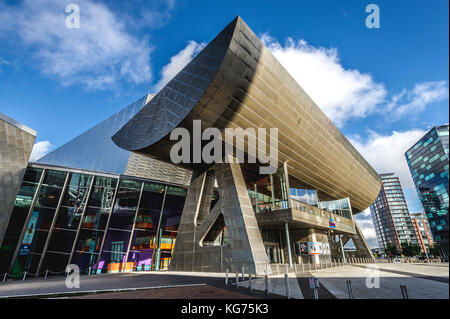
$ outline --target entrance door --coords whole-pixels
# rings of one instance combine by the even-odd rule
[[[265,244],[266,252],[266,254],[268,258],[270,263],[279,263],[279,252],[280,254],[279,248],[277,244]]]

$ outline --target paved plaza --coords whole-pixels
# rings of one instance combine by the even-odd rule
[[[448,264],[398,264],[376,264],[379,268],[379,288],[367,288],[366,281],[370,281],[376,273],[372,268],[368,268],[366,264],[346,266],[321,270],[312,272],[313,275],[319,279],[320,283],[328,289],[336,298],[343,299],[349,299],[347,284],[347,280],[351,280],[353,291],[354,299],[401,299],[402,295],[400,285],[405,285],[410,299],[449,299],[449,269]]]
[[[309,288],[307,278],[314,275],[320,282],[319,299],[329,298],[348,299],[347,280],[351,280],[354,298],[359,299],[402,299],[400,285],[406,285],[409,298],[414,299],[449,299],[449,269],[448,264],[376,264],[379,268],[379,288],[370,288],[366,287],[366,281],[376,275],[375,271],[367,268],[368,264],[354,264],[315,271],[295,274],[291,272],[288,277],[291,299],[312,299],[312,292]],[[135,296],[144,296],[149,289],[198,289],[203,290],[202,286],[225,288],[230,292],[245,294],[250,297],[264,298],[265,284],[263,276],[252,280],[253,293],[249,291],[249,283],[248,279],[239,282],[239,288],[235,284],[235,274],[230,274],[229,285],[225,287],[225,274],[218,273],[169,272],[150,272],[128,273],[81,276],[80,281],[80,288],[66,288],[64,277],[41,279],[28,279],[24,281],[8,281],[0,284],[0,297],[31,297],[36,296],[45,297],[89,293],[126,293],[128,289],[138,291]],[[287,296],[285,278],[283,274],[275,276],[270,276],[268,285],[270,297],[278,298]],[[163,293],[147,292],[155,297]]]

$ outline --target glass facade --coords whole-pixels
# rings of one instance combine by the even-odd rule
[[[348,198],[338,200],[330,201],[319,202],[317,206],[321,209],[326,210],[331,213],[337,215],[351,219],[352,217],[352,212],[350,204],[350,199]]]
[[[434,239],[438,245],[444,258],[448,260],[449,238],[449,221],[448,217],[449,203],[449,160],[448,156],[449,150],[449,125],[445,125],[433,128],[413,146],[405,154],[412,177],[431,229]]]
[[[400,182],[399,178],[392,173],[380,174],[382,182],[382,187],[377,198],[370,207],[372,219],[375,227],[377,239],[379,246],[382,251],[386,248],[388,243],[394,244],[400,253],[402,243],[408,242],[418,244],[407,205]]]
[[[48,270],[49,274],[63,273],[68,263],[78,264],[82,273],[98,273],[168,269],[186,196],[186,189],[182,187],[129,177],[63,169],[49,166],[31,164],[27,170],[19,193],[16,199],[13,215],[6,232],[5,240],[1,248],[0,272],[12,272],[13,277],[21,277],[24,271],[30,274],[43,274]]]
[[[275,174],[265,175],[259,175],[253,180],[246,180],[248,193],[255,212],[266,212],[283,209],[287,209],[289,207],[288,200],[286,183],[284,171],[280,167]]]
[[[130,152],[120,148],[113,143],[111,137],[138,112],[142,109],[146,102],[148,96],[145,96],[85,132],[41,158],[36,163],[89,170],[119,174],[124,174],[127,166],[128,160],[130,156]]]

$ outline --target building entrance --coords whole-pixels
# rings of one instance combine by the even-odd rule
[[[265,243],[266,254],[268,258],[270,263],[282,263],[280,256],[281,258],[281,256],[279,247],[277,243]]]

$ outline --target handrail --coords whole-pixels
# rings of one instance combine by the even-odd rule
[[[291,198],[290,200],[291,202],[291,208],[293,208],[300,211],[312,214],[319,217],[330,219],[331,216],[335,221],[339,222],[343,222],[345,224],[353,226],[353,222],[351,219],[344,216],[334,214],[326,210],[321,209],[317,207],[313,206],[310,205]]]

